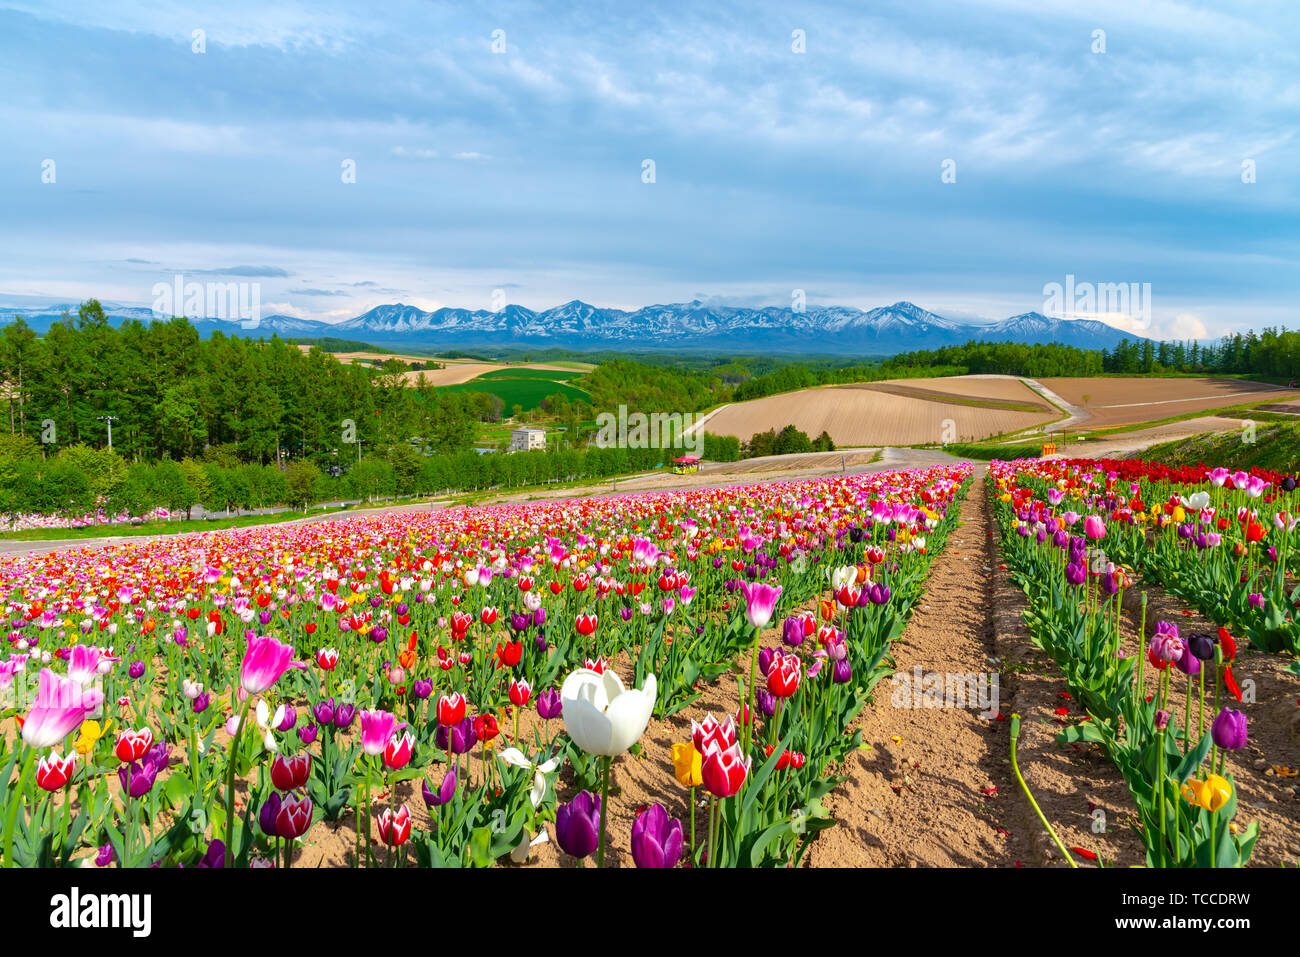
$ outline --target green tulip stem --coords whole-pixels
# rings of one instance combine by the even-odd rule
[[[36,758],[36,750],[28,747],[19,777],[17,788],[12,794],[5,829],[4,852],[4,865],[8,868],[16,867],[13,850],[14,846],[13,839],[16,822],[20,807],[24,804],[24,795],[26,786],[32,772]]]
[[[597,868],[603,867],[606,832],[606,820],[609,786],[611,774],[612,757],[604,757],[603,762],[603,777],[597,855]]]
[[[225,832],[226,842],[226,867],[232,867],[234,854],[234,816],[235,788],[234,781],[239,747],[251,704],[252,696],[248,695],[245,699],[238,726],[232,740],[228,759]]]
[[[754,718],[753,706],[757,667],[757,659],[760,630],[755,626],[752,646],[750,679],[747,691],[747,706],[742,712],[743,751],[745,756],[749,755],[752,737],[751,730]]]
[[[1017,759],[1017,744],[1019,732],[1020,716],[1013,713],[1011,720],[1010,737],[1010,759],[1015,776],[1031,805],[1065,859],[1071,867],[1077,869],[1077,864],[1067,850],[1036,802],[1019,769]]]

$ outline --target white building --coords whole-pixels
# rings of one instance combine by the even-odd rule
[[[544,450],[546,446],[546,433],[544,429],[536,428],[512,429],[511,435],[510,452],[537,450]]]

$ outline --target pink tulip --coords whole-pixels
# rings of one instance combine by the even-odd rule
[[[746,613],[749,624],[756,628],[763,628],[768,624],[773,616],[776,604],[782,592],[781,586],[772,586],[759,582],[752,583],[742,582],[741,587],[747,603]]]
[[[89,686],[97,676],[100,659],[100,652],[98,648],[91,646],[76,645],[71,650],[67,671],[67,675],[84,687]]]
[[[1103,538],[1106,533],[1105,525],[1101,517],[1097,515],[1089,515],[1084,522],[1084,530],[1086,535],[1089,539],[1096,540]]]
[[[271,637],[256,637],[250,640],[241,668],[241,685],[248,694],[259,694],[271,689],[288,668],[306,669],[306,664],[291,661],[295,650],[292,645],[282,644]]]
[[[103,700],[102,693],[94,689],[85,689],[74,679],[58,675],[45,667],[40,673],[36,700],[22,727],[22,739],[31,748],[48,748],[59,744],[68,734],[77,729],[89,714],[99,707]]]
[[[383,710],[363,710],[360,714],[363,752],[371,756],[377,756],[383,753],[390,740],[397,731],[407,727],[406,723],[398,724],[395,715]]]

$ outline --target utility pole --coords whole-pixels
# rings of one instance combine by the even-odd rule
[[[112,451],[112,422],[118,420],[118,417],[107,415],[97,416],[97,421],[102,421],[107,423],[107,442],[108,450]]]

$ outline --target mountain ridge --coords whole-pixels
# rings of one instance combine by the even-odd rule
[[[873,356],[959,344],[974,340],[1030,344],[1051,342],[1091,349],[1114,348],[1122,339],[1137,343],[1143,339],[1095,319],[1064,320],[1029,312],[993,322],[975,322],[945,317],[905,300],[867,310],[847,306],[767,307],[715,306],[699,301],[645,306],[633,311],[598,307],[576,299],[539,312],[513,303],[496,310],[443,307],[430,312],[401,302],[376,306],[350,319],[332,323],[278,314],[264,317],[256,325],[236,320],[189,317],[204,337],[215,331],[249,337],[316,338],[330,336],[388,346],[522,346],[585,349],[721,350],[732,352],[840,352]],[[45,332],[66,307],[75,314],[75,305],[32,309],[0,306],[0,321],[19,313],[37,332]],[[158,319],[149,308],[106,303],[105,310],[113,321]]]

